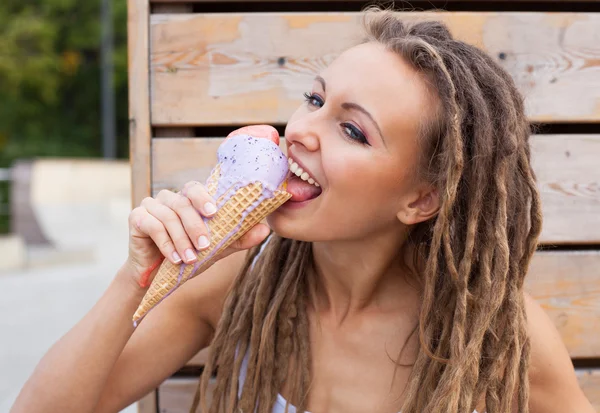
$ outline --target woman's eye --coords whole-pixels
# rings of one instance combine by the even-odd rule
[[[323,106],[324,102],[322,98],[318,95],[314,94],[304,93],[304,97],[307,103],[311,106],[317,107],[319,108]]]
[[[355,126],[349,123],[343,123],[342,126],[345,135],[350,139],[365,145],[370,145],[368,141],[362,132]]]

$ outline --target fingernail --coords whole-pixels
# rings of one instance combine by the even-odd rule
[[[196,260],[197,258],[196,254],[190,249],[188,249],[185,251],[186,259],[188,262],[192,262]]]
[[[199,237],[198,242],[199,248],[202,249],[207,248],[210,244],[210,243],[207,237],[203,235]]]
[[[215,213],[216,213],[217,209],[215,205],[213,203],[209,202],[208,202],[204,204],[204,209],[207,214],[211,215]]]
[[[178,263],[182,261],[182,260],[179,254],[175,251],[176,252],[173,252],[172,256],[174,261],[176,262],[174,263]]]

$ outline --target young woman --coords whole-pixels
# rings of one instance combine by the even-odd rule
[[[367,15],[367,41],[346,51],[316,78],[302,105],[289,120],[285,134],[291,159],[319,185],[296,180],[288,187],[295,197],[269,218],[270,228],[259,224],[228,251],[218,263],[186,284],[151,312],[134,332],[130,319],[146,290],[137,285],[142,273],[161,255],[175,262],[194,263],[187,258],[190,249],[205,247],[207,232],[198,213],[209,216],[215,211],[203,186],[190,182],[180,194],[162,190],[156,198],[147,198],[130,213],[130,256],[96,306],[47,353],[21,392],[13,412],[115,412],[147,394],[209,343],[213,351],[202,381],[202,394],[217,364],[218,373],[208,412],[276,413],[287,411],[414,413],[482,412],[593,413],[592,407],[579,388],[568,353],[546,314],[523,290],[523,281],[541,229],[540,203],[531,166],[528,139],[530,132],[521,97],[509,75],[481,50],[452,38],[445,26],[435,22],[407,23],[388,12],[371,12]],[[254,127],[253,135],[272,133],[268,127]]]

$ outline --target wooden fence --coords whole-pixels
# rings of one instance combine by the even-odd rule
[[[239,125],[266,123],[281,127],[300,102],[302,94],[316,73],[358,40],[360,2],[288,1],[260,2],[129,0],[130,100],[130,131],[133,180],[132,205],[164,188],[178,188],[191,179],[204,180],[216,159],[216,149],[223,136]],[[576,367],[581,387],[600,413],[600,123],[600,3],[583,1],[549,2],[489,1],[447,1],[440,5],[449,10],[402,12],[402,17],[408,20],[434,18],[446,21],[454,35],[487,51],[512,75],[526,99],[527,114],[532,121],[541,124],[544,132],[531,138],[532,156],[543,204],[544,226],[541,238],[542,248],[535,254],[526,287],[550,315],[561,334]],[[140,412],[187,413],[204,359],[201,353],[176,375],[139,402]]]

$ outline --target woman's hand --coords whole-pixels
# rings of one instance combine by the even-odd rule
[[[134,277],[140,286],[144,288],[149,286],[156,269],[165,258],[174,264],[194,264],[198,259],[196,251],[207,249],[210,244],[209,234],[202,217],[211,218],[216,212],[216,204],[203,185],[196,181],[187,182],[181,192],[174,193],[168,190],[161,190],[155,198],[147,197],[129,214],[129,254],[127,263],[133,270]],[[236,251],[250,248],[260,243],[269,233],[269,228],[260,223],[218,256],[218,260]]]
[[[174,264],[193,264],[198,260],[196,252],[208,248],[210,244],[209,234],[203,219],[212,217],[216,211],[216,202],[199,181],[190,181],[177,193],[167,190],[160,191],[155,198],[147,197],[129,214],[129,254],[126,265],[131,269],[137,283],[143,288],[148,288],[157,269],[165,258]],[[225,257],[236,251],[248,249],[259,244],[269,235],[269,228],[263,224],[258,224],[221,254],[218,259]],[[273,127],[266,125],[256,125],[242,128],[232,132],[229,136],[239,133],[246,133],[256,137],[270,138],[274,135],[279,136]]]

